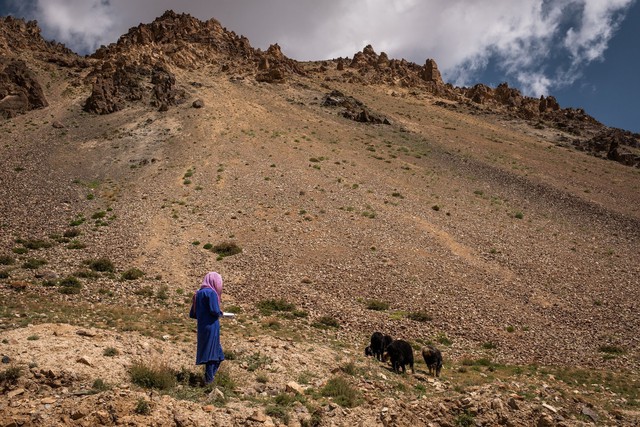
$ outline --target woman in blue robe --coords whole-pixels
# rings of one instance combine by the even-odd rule
[[[205,364],[205,383],[208,384],[212,382],[219,367],[224,358],[224,354],[220,342],[220,326],[219,319],[222,315],[222,311],[220,307],[222,288],[222,277],[216,272],[209,272],[205,277],[199,290],[195,293],[189,315],[192,318],[197,319],[197,340],[196,365]]]

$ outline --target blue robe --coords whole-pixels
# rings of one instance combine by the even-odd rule
[[[220,342],[220,328],[219,319],[222,315],[218,301],[217,294],[212,290],[208,288],[202,288],[196,293],[195,304],[192,306],[189,314],[191,318],[197,319],[197,343],[196,364],[204,364],[211,361],[220,361],[224,360],[224,354]]]

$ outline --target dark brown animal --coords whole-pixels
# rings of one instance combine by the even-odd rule
[[[383,361],[391,360],[392,368],[394,372],[399,373],[401,368],[402,373],[406,373],[405,365],[410,365],[412,373],[415,373],[414,368],[414,361],[413,350],[410,344],[403,340],[396,340],[387,346],[387,347],[383,357]]]
[[[422,356],[429,370],[429,374],[433,374],[435,377],[439,377],[442,366],[442,356],[440,350],[434,347],[429,345],[422,348],[421,351]]]

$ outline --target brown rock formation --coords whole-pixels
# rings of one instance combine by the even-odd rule
[[[37,108],[42,108],[48,105],[41,87],[33,73],[29,69],[24,61],[18,60],[9,60],[8,62],[0,61],[0,115],[6,118],[16,117],[15,116]]]

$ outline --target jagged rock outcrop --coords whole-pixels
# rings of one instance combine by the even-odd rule
[[[18,60],[0,60],[0,115],[5,118],[10,118],[34,109],[46,107],[48,103],[45,97],[41,86],[38,82],[34,73],[29,69],[24,61]]]
[[[384,124],[390,124],[387,118],[378,115],[371,112],[362,102],[351,96],[345,96],[342,92],[335,90],[325,95],[321,105],[325,107],[341,107],[343,112],[339,113],[344,117],[361,123]]]
[[[590,152],[594,154],[629,166],[640,167],[640,134],[636,134],[619,129],[611,128],[607,128],[588,140],[578,140],[573,143],[578,149]]]

